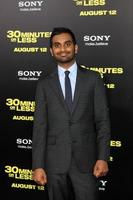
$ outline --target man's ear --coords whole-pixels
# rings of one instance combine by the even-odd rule
[[[50,52],[53,57],[53,52],[51,47],[50,49]]]
[[[75,54],[79,53],[78,52],[78,45],[76,43],[75,48]]]

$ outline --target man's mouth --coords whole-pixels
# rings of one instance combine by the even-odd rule
[[[69,54],[64,53],[66,54],[60,54],[61,57],[65,57]]]

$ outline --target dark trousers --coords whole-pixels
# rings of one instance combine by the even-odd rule
[[[63,174],[48,174],[48,190],[49,200],[97,200],[98,189],[97,186],[97,180],[93,175],[88,172],[89,173],[84,173],[80,172],[75,163],[74,159],[72,159],[71,165],[69,170],[67,173]]]

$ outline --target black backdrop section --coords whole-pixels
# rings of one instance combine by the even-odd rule
[[[89,70],[96,70],[100,72],[105,82],[109,101],[111,121],[112,135],[111,142],[110,173],[105,177],[99,179],[99,191],[100,199],[106,199],[110,200],[115,199],[130,198],[132,176],[131,173],[132,166],[131,161],[133,137],[131,132],[132,128],[133,111],[132,107],[133,91],[132,86],[133,62],[133,58],[132,54],[133,50],[133,11],[132,13],[133,4],[133,0],[53,0],[37,0],[39,1],[31,0],[4,0],[0,6],[0,65],[1,63],[0,72],[0,142],[1,140],[0,150],[1,154],[0,159],[0,181],[1,193],[7,199],[21,197],[28,199],[42,198],[47,200],[47,187],[42,187],[35,184],[31,177],[31,153],[32,143],[31,139],[32,135],[33,116],[35,107],[34,97],[37,80],[49,73],[54,69],[54,61],[52,61],[49,52],[49,37],[54,26],[64,26],[68,27],[74,31],[76,35],[79,47],[79,52],[77,59],[81,65]]]

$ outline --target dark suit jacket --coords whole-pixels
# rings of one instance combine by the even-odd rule
[[[110,125],[106,95],[104,85],[99,73],[87,70],[80,67],[78,69],[73,106],[71,113],[68,109],[64,99],[59,81],[57,70],[42,80],[39,81],[37,86],[35,102],[36,102],[36,107],[34,116],[33,137],[32,155],[33,163],[33,170],[37,168],[43,168],[47,171],[54,173],[63,173],[67,171],[70,165],[71,161],[71,157],[73,156],[80,170],[84,172],[91,171],[94,164],[97,159],[108,160],[109,156],[110,142]]]

